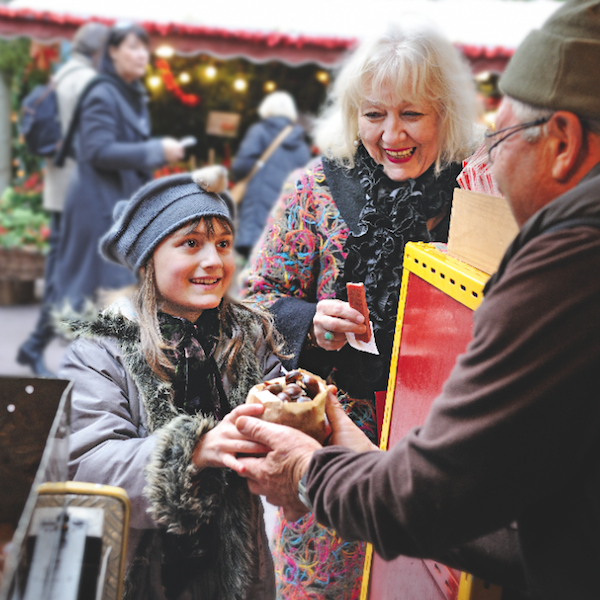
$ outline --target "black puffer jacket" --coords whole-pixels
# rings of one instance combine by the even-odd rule
[[[310,159],[310,150],[304,138],[304,132],[301,126],[296,125],[264,165],[254,176],[250,182],[240,208],[238,232],[236,236],[236,248],[252,248],[259,238],[271,209],[279,195],[285,179],[292,171],[305,165]],[[239,149],[232,166],[232,175],[234,180],[242,179],[249,173],[264,152],[284,127],[291,123],[286,117],[269,117],[250,127]]]

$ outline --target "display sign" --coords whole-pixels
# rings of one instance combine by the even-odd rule
[[[385,450],[392,447],[412,428],[424,422],[434,398],[439,394],[454,365],[457,356],[465,350],[472,334],[472,313],[483,300],[483,288],[488,278],[486,274],[447,255],[444,249],[422,243],[408,243],[405,248],[403,276],[380,447]],[[398,598],[426,598],[430,600],[499,600],[502,591],[499,586],[491,585],[435,561],[401,556],[391,561],[385,561],[373,552],[373,547],[368,544],[360,600],[394,600]]]
[[[218,111],[209,111],[206,129],[206,134],[224,137],[230,137],[235,138],[238,134],[238,130],[241,117],[239,113],[224,112]]]

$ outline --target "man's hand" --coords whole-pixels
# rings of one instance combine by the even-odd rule
[[[247,478],[250,491],[255,494],[264,495],[271,504],[282,506],[287,520],[297,520],[308,511],[298,497],[298,484],[306,470],[314,451],[322,447],[316,440],[297,430],[286,426],[271,423],[247,416],[240,416],[235,420],[236,427],[243,436],[271,449],[263,458],[249,457],[239,457],[237,461],[243,465],[243,469],[236,471],[242,476]]]
[[[361,429],[357,427],[351,419],[350,419],[337,399],[336,390],[333,386],[330,386],[326,405],[326,411],[328,419],[332,429],[332,434],[328,441],[328,445],[338,445],[347,447],[359,452],[378,450],[380,449],[371,442]]]

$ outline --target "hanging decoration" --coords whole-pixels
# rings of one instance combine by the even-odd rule
[[[46,45],[48,44],[42,44],[34,40],[30,44],[30,56],[33,62],[33,67],[41,71],[46,71],[50,69],[51,63],[57,63],[60,59],[60,49],[58,44]]]
[[[156,67],[158,70],[164,84],[166,88],[184,104],[191,107],[197,106],[200,102],[200,97],[194,94],[186,94],[177,83],[169,65],[167,61],[159,58],[155,62]]]

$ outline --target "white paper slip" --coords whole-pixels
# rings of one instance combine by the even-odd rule
[[[357,340],[354,334],[350,332],[346,333],[346,337],[350,346],[358,350],[376,355],[379,355],[379,352],[375,342],[375,338],[373,332],[373,328],[372,323],[373,322],[369,321],[369,325],[371,333],[370,341],[367,343]]]

